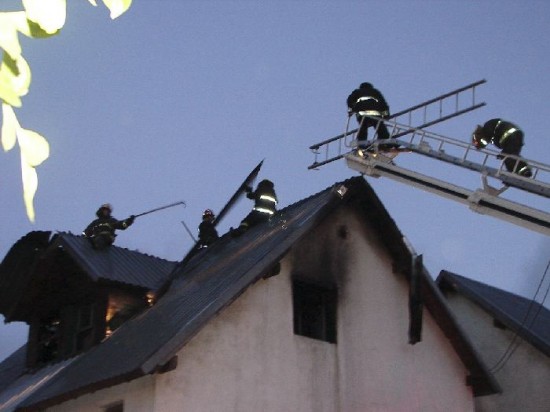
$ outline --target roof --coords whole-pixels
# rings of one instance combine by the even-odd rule
[[[173,279],[166,291],[152,307],[118,328],[111,337],[82,355],[49,379],[18,404],[20,408],[33,410],[49,406],[77,396],[161,370],[194,335],[213,317],[232,302],[250,286],[263,277],[287,252],[296,243],[341,204],[352,202],[358,206],[388,250],[396,267],[406,267],[411,257],[402,235],[374,192],[362,177],[356,177],[335,185],[277,212],[270,221],[252,228],[239,237],[223,236],[211,247],[201,250],[173,272]],[[499,389],[489,373],[466,340],[447,310],[441,317],[447,320],[441,323],[459,355],[473,376],[474,393],[493,393]],[[446,304],[429,275],[425,275],[424,290],[433,297],[425,303],[429,310],[440,310]]]
[[[29,292],[29,286],[38,269],[47,264],[47,258],[54,256],[61,251],[66,253],[90,280],[94,282],[110,282],[155,291],[162,285],[175,267],[176,263],[156,257],[133,251],[113,245],[108,248],[101,250],[94,249],[85,237],[63,232],[53,234],[48,231],[35,231],[27,234],[14,244],[0,265],[0,311],[8,321],[19,320],[26,320],[18,317],[18,305],[24,304],[24,298]]]
[[[517,295],[447,271],[442,271],[437,279],[438,286],[443,289],[449,288],[467,298],[508,328],[516,333],[547,356],[550,356],[550,311],[539,303]]]
[[[59,233],[53,237],[49,249],[62,247],[86,273],[94,281],[106,281],[122,283],[155,291],[163,284],[166,278],[176,266],[176,262],[166,260],[113,245],[101,250],[94,249],[86,238],[68,233]]]

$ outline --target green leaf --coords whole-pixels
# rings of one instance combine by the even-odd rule
[[[103,2],[110,11],[110,15],[111,19],[115,19],[127,11],[131,5],[132,0],[103,0]]]
[[[16,130],[20,127],[12,107],[9,105],[4,103],[2,106],[2,120],[1,137],[1,141],[4,151],[8,151],[12,149],[16,142]]]
[[[34,167],[38,166],[49,157],[49,145],[46,139],[38,133],[34,131],[18,127],[16,131],[17,139],[20,147],[22,159],[30,166]]]
[[[14,61],[8,53],[4,53],[2,63],[0,66],[0,98],[11,106],[20,107],[21,103],[20,97],[25,95],[28,91],[31,81],[31,73],[30,68],[24,58],[20,55]]]
[[[55,34],[64,26],[66,18],[66,0],[23,0],[23,5],[26,11],[28,20],[35,23],[48,34]]]

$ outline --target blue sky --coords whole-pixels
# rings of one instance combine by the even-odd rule
[[[527,135],[523,156],[549,164],[550,150],[548,100],[550,93],[549,1],[359,1],[285,0],[252,1],[136,0],[128,13],[112,22],[105,7],[94,8],[83,0],[69,2],[67,23],[60,36],[46,40],[24,41],[24,54],[33,71],[33,84],[17,116],[24,127],[37,130],[49,139],[52,156],[38,169],[39,187],[35,200],[36,224],[28,223],[22,200],[18,151],[0,154],[1,257],[20,238],[33,229],[79,233],[92,219],[100,203],[114,204],[114,216],[121,218],[180,200],[188,204],[145,216],[117,237],[117,245],[178,261],[193,244],[180,221],[195,230],[205,207],[219,211],[241,181],[260,160],[266,158],[259,177],[274,180],[281,208],[356,174],[341,161],[312,172],[306,168],[314,159],[307,147],[344,131],[347,94],[365,80],[371,82],[383,92],[393,113],[483,78],[488,80],[477,93],[488,106],[430,129],[447,136],[467,141],[475,125],[497,116],[517,123]],[[444,269],[532,298],[550,258],[550,238],[492,217],[477,214],[462,205],[390,180],[367,178],[434,277]],[[27,329],[23,324],[0,325],[0,360],[25,342]],[[445,168],[408,154],[397,157],[397,163],[436,174]],[[239,223],[249,210],[249,201],[243,199],[220,224],[220,233]],[[511,190],[505,195],[541,210],[550,210],[549,200]],[[448,171],[457,182],[475,190],[481,185],[479,176],[457,167]]]

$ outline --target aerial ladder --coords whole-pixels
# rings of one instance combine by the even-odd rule
[[[517,156],[505,155],[491,149],[476,149],[473,144],[434,133],[424,128],[482,107],[486,104],[476,102],[476,88],[486,82],[484,79],[399,112],[385,119],[372,118],[385,124],[393,139],[386,140],[372,140],[367,152],[356,147],[357,128],[310,146],[310,150],[315,154],[315,160],[307,169],[315,169],[344,157],[348,167],[364,175],[375,177],[386,177],[467,205],[474,211],[493,216],[550,236],[550,213],[499,196],[510,188],[515,188],[550,200],[550,165]],[[404,151],[423,156],[473,171],[481,176],[482,187],[473,190],[456,184],[397,165],[393,160],[396,155]],[[527,162],[533,175],[529,178],[507,171],[503,164],[506,157]],[[379,150],[379,146],[389,142],[398,143],[401,148],[392,150]],[[488,178],[499,180],[503,187],[495,188],[489,184]]]

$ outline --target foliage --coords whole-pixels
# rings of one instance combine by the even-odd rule
[[[0,47],[3,51],[3,57],[0,66],[0,98],[2,102],[2,125],[0,138],[4,151],[9,151],[18,143],[21,155],[21,170],[23,185],[23,196],[27,214],[30,221],[34,223],[35,217],[33,202],[38,185],[38,178],[35,168],[49,157],[49,143],[43,136],[34,131],[21,127],[14,110],[22,106],[21,98],[28,93],[31,82],[31,70],[29,65],[22,55],[22,49],[19,39],[19,33],[33,39],[46,38],[58,34],[65,24],[66,16],[66,0],[22,0],[23,11],[0,12]],[[113,20],[126,12],[131,4],[132,0],[103,0],[104,5],[110,10],[110,16]],[[96,0],[88,0],[93,6],[97,6]]]

